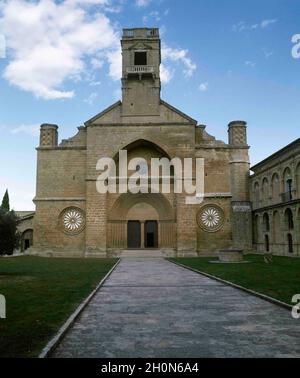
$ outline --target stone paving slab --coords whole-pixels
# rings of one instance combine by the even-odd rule
[[[181,267],[159,258],[123,259],[68,332],[52,357],[123,357],[286,357],[300,357],[300,320],[293,319],[289,311],[254,296]]]

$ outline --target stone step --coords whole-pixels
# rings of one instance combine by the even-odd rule
[[[171,250],[150,249],[139,249],[135,250],[127,249],[122,251],[118,252],[117,253],[117,257],[126,258],[133,258],[137,257],[150,258],[160,257],[160,258],[164,257],[168,257],[175,256],[175,252]]]

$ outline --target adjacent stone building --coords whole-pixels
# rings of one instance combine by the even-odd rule
[[[251,197],[253,209],[253,249],[259,252],[269,251],[275,254],[293,256],[300,255],[300,139],[298,139],[254,166],[250,169],[255,173],[250,177],[251,193]]]
[[[252,247],[252,224],[249,191],[249,160],[245,121],[232,121],[228,127],[228,143],[217,140],[206,132],[206,127],[161,99],[160,65],[161,61],[161,47],[158,29],[123,29],[122,46],[122,99],[89,120],[79,128],[75,136],[58,144],[58,125],[42,124],[40,134],[40,144],[37,150],[37,187],[34,202],[36,206],[33,243],[30,252],[50,256],[87,256],[99,257],[119,255],[125,249],[143,250],[154,249],[167,255],[192,256],[212,254],[223,248],[236,247],[249,251]],[[203,203],[187,204],[185,193],[174,193],[174,183],[178,178],[171,169],[171,193],[99,193],[96,186],[99,175],[97,164],[100,158],[113,158],[118,169],[124,162],[119,157],[119,150],[127,150],[129,162],[132,158],[141,159],[140,169],[148,169],[151,158],[204,158],[204,199]],[[195,169],[190,180],[195,181]],[[123,181],[117,174],[117,182]]]
[[[17,211],[16,214],[19,219],[18,226],[18,231],[20,234],[20,244],[18,252],[19,252],[23,253],[33,245],[33,221],[35,212],[33,211]]]

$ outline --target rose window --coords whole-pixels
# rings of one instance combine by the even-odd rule
[[[61,220],[64,231],[68,233],[76,233],[80,232],[84,228],[85,222],[84,214],[83,214],[82,210],[81,210],[77,208],[67,208],[63,213],[61,217]]]
[[[222,227],[224,219],[224,217],[223,212],[221,208],[215,205],[205,205],[199,212],[197,218],[198,223],[201,228],[209,232],[213,232],[218,230]]]

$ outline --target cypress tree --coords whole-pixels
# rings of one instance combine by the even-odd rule
[[[8,190],[6,190],[5,194],[4,194],[1,206],[1,209],[5,211],[5,212],[9,212],[10,210],[9,197]]]

